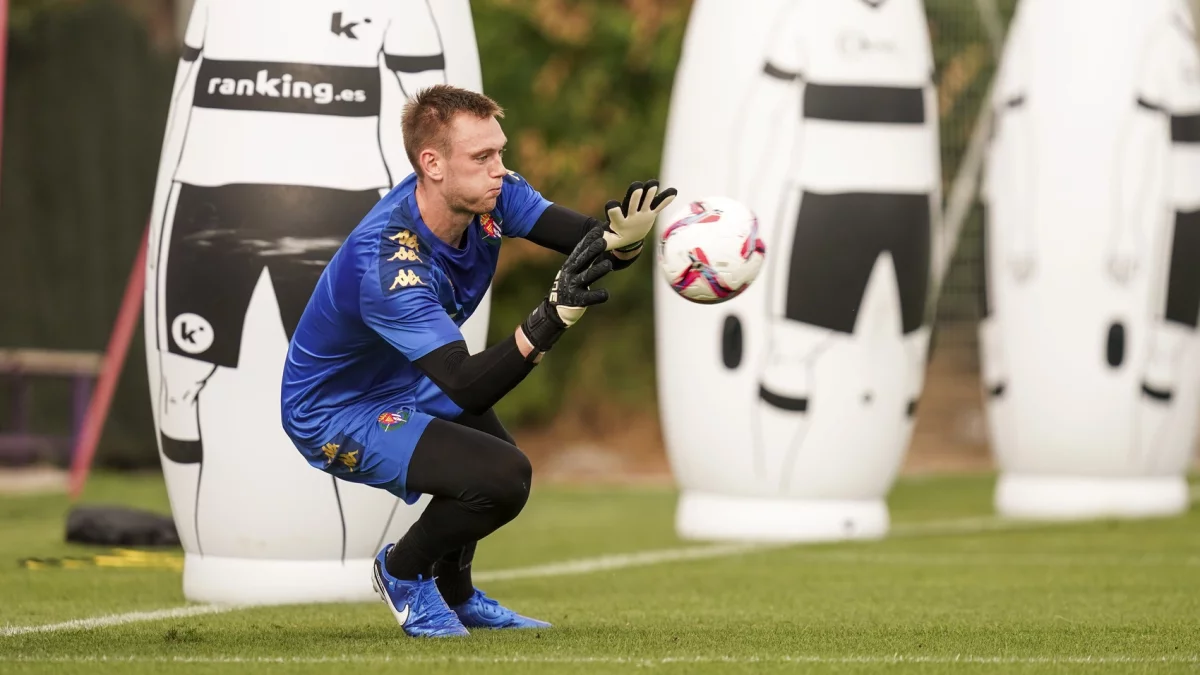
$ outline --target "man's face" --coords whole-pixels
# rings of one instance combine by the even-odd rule
[[[469,114],[459,114],[453,120],[449,131],[450,141],[450,151],[446,166],[444,192],[447,204],[456,211],[478,214],[490,212],[496,205],[503,179],[507,172],[502,159],[502,155],[507,139],[496,119],[491,116],[481,119]]]

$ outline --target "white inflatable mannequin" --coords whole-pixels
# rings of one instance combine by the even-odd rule
[[[739,199],[757,213],[768,253],[761,278],[742,296],[718,308],[694,308],[660,290],[658,312],[660,394],[671,460],[684,490],[676,523],[685,536],[790,540],[882,536],[889,525],[884,501],[907,448],[923,379],[930,330],[927,307],[935,220],[940,209],[937,112],[931,48],[921,0],[790,0],[748,14],[730,2],[697,3],[673,101],[664,178],[683,194],[682,204],[660,220],[665,228],[691,199],[718,192]],[[698,91],[716,81],[747,95],[716,135],[703,128],[716,111],[698,101]],[[732,147],[730,175],[702,176],[714,163],[698,162],[678,139],[704,136]],[[738,22],[757,22],[742,35],[722,38],[751,57],[719,55],[731,63],[712,72],[714,47],[701,38],[709,32],[734,29]],[[722,415],[701,416],[704,395],[721,391]],[[700,356],[679,349],[684,339],[718,340]],[[734,335],[741,348],[729,348]]]
[[[279,388],[288,339],[327,260],[378,199],[412,171],[403,148],[400,125],[404,98],[423,87],[444,81],[480,91],[482,81],[468,1],[378,0],[287,2],[280,0],[196,0],[187,29],[168,116],[154,200],[148,253],[145,317],[149,377],[163,466],[173,512],[185,551],[184,593],[191,600],[244,603],[374,599],[366,569],[383,542],[400,536],[415,519],[424,503],[409,508],[382,491],[340,481],[312,469],[281,430]],[[472,350],[480,350],[486,337],[488,298],[463,329]]]
[[[1124,0],[1099,7],[1077,0],[1026,0],[1014,18],[992,103],[997,121],[985,173],[987,290],[986,315],[980,329],[983,375],[991,441],[1002,472],[996,495],[996,507],[1004,515],[1049,518],[1152,515],[1177,512],[1187,506],[1185,472],[1195,435],[1200,394],[1200,346],[1195,325],[1200,306],[1200,240],[1200,66],[1187,5],[1177,0]]]

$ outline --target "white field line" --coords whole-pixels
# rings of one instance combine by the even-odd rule
[[[581,574],[682,561],[716,558],[772,549],[799,546],[792,543],[725,543],[645,551],[572,560],[529,567],[477,573],[473,575],[475,581],[487,582]],[[965,534],[1007,529],[1025,529],[1050,526],[1053,522],[1008,520],[987,516],[917,523],[897,524],[891,528],[888,538]]]
[[[484,582],[531,578],[536,578],[593,573],[599,571],[629,568],[671,562],[724,557],[781,546],[766,544],[716,544],[601,556],[528,567],[477,573],[472,575],[475,581]]]
[[[795,553],[791,559],[811,563],[863,564],[868,565],[970,566],[997,567],[1027,566],[1042,567],[1093,567],[1097,566],[1160,567],[1189,567],[1200,566],[1200,556],[1130,555],[1125,556],[1082,554],[1021,554],[919,553],[889,552],[874,553],[868,552],[814,552]]]
[[[42,632],[55,632],[69,630],[87,630],[135,622],[182,618],[198,615],[220,613],[235,608],[210,605],[190,605],[174,608],[161,610],[108,615],[86,619],[79,619],[58,623],[33,626],[10,626],[0,627],[0,636],[11,636]]]
[[[689,656],[645,658],[610,656],[557,655],[553,656],[487,656],[347,655],[316,657],[257,657],[216,655],[163,657],[141,656],[0,656],[0,662],[17,663],[69,663],[74,664],[131,663],[180,664],[514,664],[594,664],[639,666],[648,667],[681,664],[888,664],[1073,665],[1194,664],[1200,664],[1200,655],[1180,655],[1156,657],[1122,655],[1040,656],[986,656],[961,654],[940,656],[897,654],[853,656],[789,655],[773,656]]]
[[[507,580],[585,574],[601,571],[646,566],[671,562],[718,558],[790,546],[795,544],[751,544],[747,543],[695,546],[602,556],[527,567],[477,573],[473,578],[482,583]],[[248,608],[234,605],[189,605],[168,609],[107,615],[58,623],[30,626],[0,626],[0,638],[32,633],[74,630],[87,630],[131,623],[227,612]],[[895,524],[891,527],[888,538],[981,533],[989,531],[1046,527],[1063,524],[1051,521],[1010,520],[988,516],[937,521]],[[830,553],[813,552],[814,557],[837,555],[847,556],[863,563],[880,554]],[[1200,484],[1191,489],[1192,501],[1200,500]]]

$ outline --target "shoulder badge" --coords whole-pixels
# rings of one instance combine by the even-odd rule
[[[485,237],[490,240],[498,240],[501,236],[502,232],[501,227],[501,221],[493,216],[490,212],[479,215],[479,221]]]

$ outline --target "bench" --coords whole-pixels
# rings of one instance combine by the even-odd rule
[[[102,369],[104,354],[96,352],[31,349],[0,349],[0,375],[8,380],[12,394],[11,429],[0,431],[0,464],[28,464],[40,459],[51,459],[63,464],[67,461],[82,428],[94,384]],[[62,378],[72,380],[71,435],[67,437],[34,432],[30,429],[33,395],[33,381],[39,378]]]

